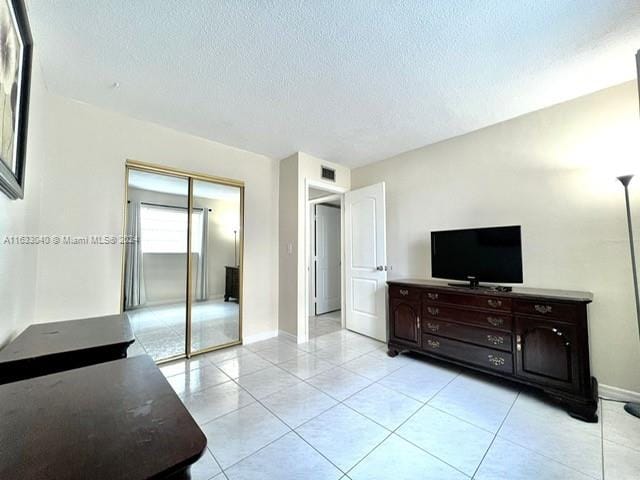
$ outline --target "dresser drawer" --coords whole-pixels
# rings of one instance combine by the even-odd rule
[[[461,322],[489,328],[507,331],[511,331],[512,325],[512,316],[508,314],[499,312],[494,313],[460,309],[431,303],[426,303],[422,308],[423,318],[425,322],[431,319],[448,320],[456,322]]]
[[[511,334],[498,331],[464,325],[430,318],[426,318],[422,323],[422,331],[427,333],[472,343],[482,346],[505,351],[512,352],[512,339]]]
[[[438,336],[423,334],[422,339],[422,349],[425,351],[492,370],[507,373],[513,373],[513,358],[511,354],[501,351],[472,345]]]
[[[399,298],[407,300],[420,300],[421,289],[402,286],[389,286],[389,296],[392,298]]]
[[[575,317],[577,313],[577,306],[571,304],[555,303],[543,301],[528,301],[516,300],[514,303],[514,312],[522,314],[533,315],[543,317],[570,319]]]
[[[478,307],[500,311],[511,311],[512,299],[508,298],[489,295],[466,294],[435,291],[428,291],[423,294],[423,299],[428,302],[432,302],[452,304],[456,305]]]

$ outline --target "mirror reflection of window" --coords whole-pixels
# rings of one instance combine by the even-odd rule
[[[143,253],[187,253],[187,209],[180,207],[171,207],[149,204],[141,204],[141,246]],[[199,253],[201,246],[200,238],[202,234],[202,210],[195,210],[192,215],[192,239],[191,244],[192,252]]]

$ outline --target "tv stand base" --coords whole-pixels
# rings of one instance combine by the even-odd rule
[[[448,284],[448,286],[460,288],[472,289],[487,290],[502,292],[511,292],[513,288],[509,286],[491,285],[482,285],[471,282],[470,284],[464,283],[459,283],[453,282]]]

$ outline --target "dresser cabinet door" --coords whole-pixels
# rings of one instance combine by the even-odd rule
[[[579,389],[579,381],[578,348],[576,326],[571,324],[550,320],[525,317],[515,317],[516,349],[516,375],[529,380],[534,380],[542,386],[547,385],[551,387],[574,391]]]
[[[420,346],[420,319],[419,315],[420,307],[420,303],[397,299],[391,299],[390,304],[391,308],[389,313],[390,323],[390,337],[397,342],[413,346]]]

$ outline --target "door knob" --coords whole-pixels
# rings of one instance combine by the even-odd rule
[[[376,267],[377,272],[378,271],[384,271],[384,266],[380,266],[382,265]]]

